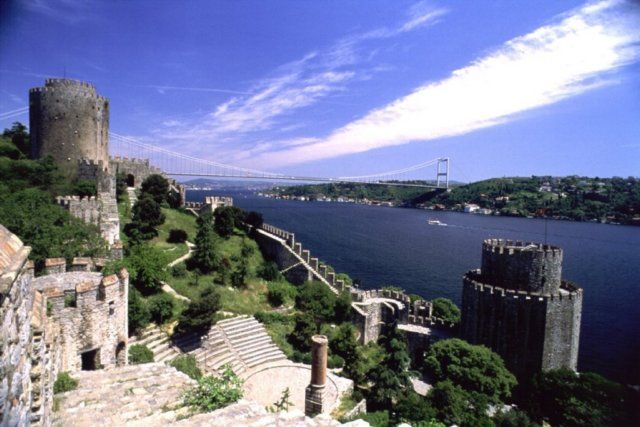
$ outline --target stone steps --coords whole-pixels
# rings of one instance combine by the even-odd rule
[[[153,352],[155,361],[169,362],[181,354],[181,352],[179,348],[173,345],[170,337],[163,331],[155,325],[152,324],[147,327],[137,336],[131,337],[129,340],[129,345],[145,345]]]
[[[181,405],[182,395],[187,388],[195,384],[188,376],[162,363],[150,363],[141,365],[134,365],[108,370],[78,372],[71,375],[79,381],[78,389],[59,395],[60,408],[53,416],[53,426],[94,426],[133,425],[146,418],[157,419],[158,423],[141,423],[137,425],[165,425],[175,420],[175,410]]]

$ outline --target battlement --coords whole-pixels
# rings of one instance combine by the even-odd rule
[[[81,158],[83,159],[78,159],[78,165],[81,166],[85,166],[96,167],[102,170],[106,170],[106,168],[107,164],[102,160],[97,160],[97,161],[93,159]]]
[[[561,248],[551,245],[533,242],[529,242],[514,240],[490,238],[483,241],[483,251],[494,253],[507,254],[512,255],[519,252],[543,252],[549,255],[562,257],[563,252]]]
[[[583,289],[571,282],[562,280],[561,285],[558,292],[554,293],[532,292],[517,290],[495,286],[483,282],[483,276],[480,270],[469,270],[463,277],[464,286],[472,287],[475,292],[484,292],[506,298],[529,300],[533,302],[540,302],[545,303],[549,301],[564,300],[581,299],[583,295]]]
[[[126,156],[111,156],[110,155],[109,160],[113,162],[125,163],[136,164],[142,165],[149,166],[149,159],[131,158],[130,158]]]
[[[72,206],[87,206],[87,207],[95,205],[97,208],[99,202],[96,196],[88,196],[82,197],[75,195],[68,196],[56,196],[56,203],[61,206],[67,209]]]
[[[71,262],[68,263],[65,258],[47,258],[44,262],[44,275],[65,273],[68,272],[92,272],[101,271],[104,266],[107,262],[107,260],[102,258],[78,257],[74,257]],[[33,265],[31,265],[31,269],[33,269]]]

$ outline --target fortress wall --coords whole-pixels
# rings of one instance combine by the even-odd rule
[[[100,222],[101,202],[95,197],[85,197],[81,198],[78,196],[58,196],[56,199],[56,203],[70,212],[71,215],[82,220],[87,223],[99,226]]]
[[[560,287],[563,254],[562,249],[553,246],[527,242],[498,239],[488,239],[483,242],[482,255],[482,264],[481,269],[484,283],[499,287],[533,292],[556,293]]]
[[[286,240],[283,242],[270,236],[270,234],[257,232],[255,238],[261,250],[267,259],[274,261],[280,270],[290,269],[284,273],[288,280],[295,284],[300,285],[312,279],[312,274],[304,265],[294,266],[300,262],[285,246]],[[279,234],[285,236],[282,232]]]
[[[566,307],[581,307],[581,291],[576,291],[554,294],[540,294],[501,288],[479,282],[482,277],[477,269],[468,273],[463,277],[462,314],[461,336],[471,343],[486,345],[502,356],[508,368],[519,378],[526,378],[543,369],[553,369],[564,367],[575,369],[575,364],[568,363],[571,356],[577,360],[577,348],[570,352],[570,347],[578,341],[572,326],[576,315],[576,311],[565,312]]]
[[[109,193],[109,195],[115,199],[116,195],[115,174],[109,172],[109,162],[105,163],[101,160],[97,161],[90,159],[80,159],[78,162],[78,170],[77,175],[78,179],[91,181],[96,183],[97,193]]]
[[[77,173],[77,161],[84,158],[103,161],[107,166],[108,159],[109,100],[98,95],[95,87],[87,83],[66,79],[47,79],[44,87],[32,88],[29,93],[30,115],[30,132],[33,158],[52,156],[55,162],[66,175],[72,177]]]

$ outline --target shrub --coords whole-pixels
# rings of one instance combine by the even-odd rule
[[[54,394],[62,393],[76,389],[78,385],[78,381],[70,376],[68,372],[60,372],[57,377],[54,383]]]
[[[267,312],[261,311],[255,313],[254,316],[258,321],[264,324],[279,323],[287,323],[292,321],[293,319],[281,313],[275,312]]]
[[[167,293],[163,293],[154,296],[149,299],[148,303],[148,307],[151,318],[156,324],[161,324],[171,319],[175,303],[173,297]]]
[[[170,364],[171,366],[184,373],[194,380],[199,380],[202,376],[202,372],[197,366],[195,356],[191,355],[181,355],[174,359]]]
[[[283,304],[287,301],[294,301],[297,291],[296,287],[286,282],[276,282],[274,283],[268,283],[268,289],[267,298],[270,304],[275,307],[281,306]]]
[[[275,262],[265,262],[260,269],[259,276],[265,280],[270,281],[276,281],[280,280],[282,276]]]
[[[182,332],[187,332],[194,331],[197,333],[203,333],[210,328],[214,321],[214,316],[221,306],[220,296],[215,288],[210,287],[204,289],[201,293],[199,298],[191,301],[187,308],[182,313],[179,320],[178,330]]]
[[[135,344],[129,347],[129,364],[139,364],[150,363],[154,361],[154,354],[147,346],[139,344]]]
[[[299,288],[298,294],[296,297],[296,307],[302,311],[309,313],[317,324],[324,323],[335,318],[336,295],[324,284],[320,282],[308,282]]]
[[[171,229],[169,232],[168,239],[167,237],[167,242],[172,243],[185,243],[188,238],[187,232],[185,230],[179,229]]]
[[[338,355],[334,354],[333,354],[329,356],[328,357],[328,362],[327,364],[329,369],[341,368],[343,367],[345,362],[343,358]]]
[[[128,314],[128,320],[129,334],[135,333],[149,324],[151,317],[146,302],[142,298],[139,291],[138,291],[131,285],[129,285]]]
[[[88,180],[79,180],[75,185],[73,190],[74,194],[83,197],[88,197],[95,196],[97,193],[96,185],[95,182]]]
[[[238,378],[228,365],[226,365],[221,377],[206,376],[199,379],[197,385],[185,393],[184,398],[184,403],[197,409],[202,412],[209,412],[224,407],[241,399],[243,395],[242,384],[242,380]]]
[[[187,269],[185,264],[183,262],[171,267],[171,274],[172,276],[177,278],[181,277],[185,277],[187,273]]]
[[[311,346],[310,341],[312,336],[317,333],[317,327],[312,316],[307,313],[301,313],[296,316],[294,329],[290,335],[289,340],[296,349],[304,352],[309,351]]]

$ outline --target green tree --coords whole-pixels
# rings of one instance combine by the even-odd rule
[[[153,197],[144,193],[134,205],[132,211],[132,222],[148,225],[155,227],[163,224],[165,220],[165,216],[162,212],[161,207]]]
[[[142,183],[140,188],[142,196],[149,195],[157,204],[161,205],[166,202],[169,194],[170,187],[169,183],[167,179],[161,175],[157,174],[152,174],[145,179]]]
[[[294,300],[296,295],[297,291],[296,287],[286,282],[274,282],[268,284],[267,299],[270,304],[274,307],[278,307],[285,303],[285,302]]]
[[[425,373],[430,376],[436,381],[448,380],[467,391],[485,395],[490,403],[500,403],[511,394],[511,390],[517,383],[515,377],[506,368],[500,356],[483,346],[472,345],[465,341],[458,339],[446,339],[438,342],[431,346],[425,357]]]
[[[25,157],[31,157],[30,148],[30,141],[29,134],[25,125],[19,122],[13,122],[11,129],[4,129],[2,136],[9,139],[23,155]]]
[[[187,233],[185,230],[179,229],[171,229],[167,238],[167,242],[170,243],[183,243],[187,241],[188,237]]]
[[[190,262],[192,268],[198,268],[205,274],[218,269],[220,262],[219,257],[215,249],[215,239],[213,229],[213,218],[211,214],[207,213],[197,218],[197,233],[195,239],[195,250]]]
[[[282,277],[277,266],[274,262],[265,262],[261,267],[259,271],[259,276],[265,280],[270,281],[279,281]]]
[[[188,332],[193,331],[199,334],[203,334],[210,328],[214,321],[214,316],[221,307],[220,295],[216,289],[212,287],[207,287],[201,293],[198,299],[192,300],[180,316],[178,327],[179,332]]]
[[[116,176],[116,196],[118,201],[122,201],[122,197],[127,191],[127,178],[125,174],[121,172],[119,172]]]
[[[334,311],[335,315],[335,320],[338,322],[346,322],[350,320],[351,316],[351,309],[352,299],[350,291],[346,290],[340,293],[336,300],[335,305]]]
[[[167,261],[165,254],[160,250],[155,247],[148,244],[141,244],[133,247],[125,261],[129,270],[130,279],[137,289],[146,294],[152,294],[160,291],[162,284],[161,282],[167,279],[167,273],[165,269]]]
[[[307,313],[298,313],[295,318],[295,325],[293,330],[289,336],[289,340],[294,347],[295,348],[300,351],[305,352],[309,351],[311,347],[310,341],[312,336],[316,334],[318,330],[317,326],[312,316]]]
[[[493,425],[486,415],[487,399],[483,394],[469,392],[449,381],[445,380],[436,383],[427,396],[427,401],[430,407],[435,411],[437,420],[444,422],[446,425],[477,426],[485,426],[489,427]]]
[[[432,301],[433,307],[433,316],[442,319],[448,323],[457,325],[461,319],[461,313],[459,308],[450,299],[444,298],[437,298]]]
[[[217,209],[216,208],[215,216],[214,227],[219,236],[226,238],[230,237],[233,233],[235,224],[234,220],[234,216],[231,210],[226,207],[222,207]]]
[[[624,386],[609,380],[595,373],[587,372],[578,374],[568,369],[562,369],[540,373],[534,380],[532,395],[526,402],[529,407],[529,412],[554,426],[573,426],[596,425],[601,426],[634,425],[633,415],[637,408],[638,396]]]
[[[362,351],[356,340],[356,331],[354,326],[350,323],[344,323],[337,327],[334,332],[329,343],[332,352],[338,355],[344,359],[343,375],[353,380],[356,385],[364,384],[366,379],[366,365],[364,364]]]
[[[310,314],[318,326],[334,318],[335,314],[336,295],[322,282],[307,282],[300,287],[296,300],[296,307],[300,310]]]
[[[243,262],[235,269],[231,275],[231,282],[233,287],[238,288],[242,288],[246,286],[246,280],[248,273],[247,268],[245,263]]]
[[[170,294],[164,293],[160,293],[150,298],[148,302],[148,307],[151,318],[156,324],[160,325],[170,320],[171,320],[175,303],[173,298]]]
[[[367,401],[370,406],[375,410],[380,409],[391,409],[395,403],[402,397],[411,386],[408,369],[410,362],[403,334],[397,329],[397,325],[393,324],[386,327],[385,334],[378,340],[383,350],[384,355],[382,362],[375,366],[369,374],[369,380],[374,384],[368,396]]]

